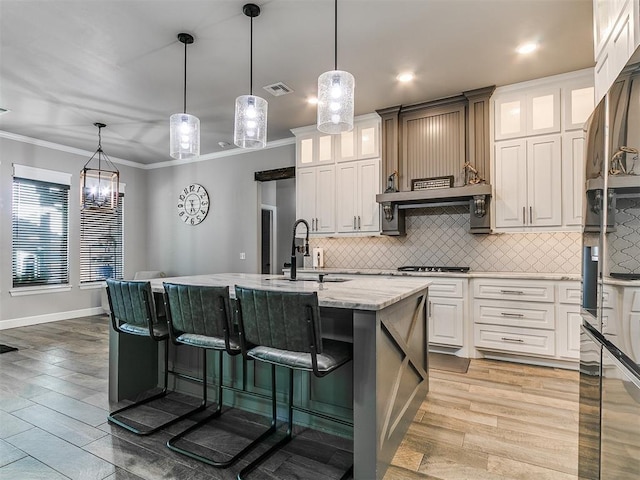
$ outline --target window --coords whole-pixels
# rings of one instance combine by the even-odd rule
[[[13,287],[69,284],[68,221],[68,212],[70,175],[46,170],[14,165],[12,201],[12,226],[13,238],[12,261]]]
[[[81,211],[80,225],[81,230],[80,249],[80,283],[101,281],[110,278],[123,279],[123,212],[124,194],[120,193],[116,210],[112,211],[101,209],[88,208]]]

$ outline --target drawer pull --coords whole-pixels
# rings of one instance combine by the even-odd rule
[[[523,291],[513,290],[500,290],[500,293],[505,294],[512,294],[523,295],[524,293]]]
[[[520,339],[511,338],[507,337],[501,337],[501,339],[502,341],[520,343],[524,343],[524,340]]]
[[[501,312],[501,315],[507,317],[511,317],[520,318],[525,316],[522,314],[515,313]]]

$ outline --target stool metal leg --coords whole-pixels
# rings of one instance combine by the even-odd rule
[[[168,344],[168,340],[164,340],[164,382],[163,389],[158,393],[149,397],[116,410],[110,413],[107,418],[109,422],[117,425],[137,435],[144,436],[150,435],[163,428],[165,428],[186,418],[202,410],[202,405],[183,414],[169,421],[155,427],[146,430],[136,428],[120,419],[116,418],[116,415],[164,397],[168,394],[168,352],[169,348]]]
[[[272,405],[272,419],[270,427],[258,437],[230,458],[230,459],[222,461],[200,455],[192,451],[177,446],[176,443],[190,433],[207,424],[221,415],[223,403],[223,352],[219,349],[219,367],[218,400],[216,410],[206,417],[182,432],[171,438],[166,444],[168,448],[179,453],[217,468],[227,468],[236,462],[243,456],[255,448],[261,442],[269,436],[276,432],[276,408],[274,401]],[[272,392],[275,388],[275,365],[272,368]],[[203,394],[204,402],[206,404],[206,381]],[[206,366],[203,370],[206,380]],[[205,355],[205,363],[206,361],[206,349],[204,349]]]

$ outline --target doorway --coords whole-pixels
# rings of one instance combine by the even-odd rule
[[[261,210],[261,274],[271,274],[275,273],[275,262],[277,262],[276,245],[277,247],[277,224],[276,220],[277,214],[277,207],[266,205],[262,205]]]

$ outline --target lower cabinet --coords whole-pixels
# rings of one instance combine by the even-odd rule
[[[450,279],[434,278],[429,288],[429,313],[428,326],[429,344],[438,346],[460,348],[464,346],[465,303],[467,279]]]
[[[512,353],[518,355],[530,355],[548,358],[556,356],[556,341],[555,286],[553,281],[496,279],[475,279],[474,284],[473,312],[474,322],[474,341],[476,349]]]

